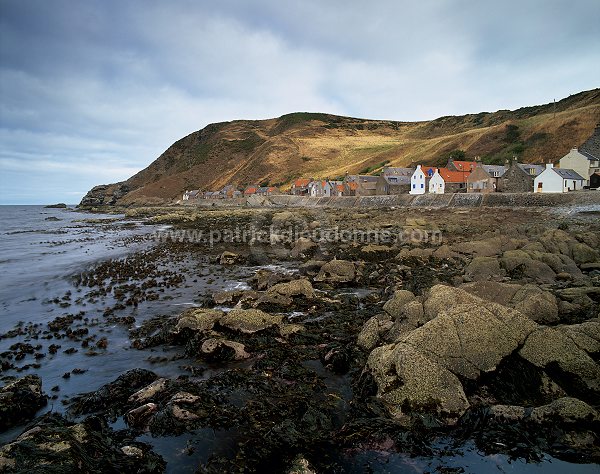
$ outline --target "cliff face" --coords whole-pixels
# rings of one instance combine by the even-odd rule
[[[468,157],[481,156],[485,161],[500,163],[516,153],[525,162],[556,161],[572,147],[585,141],[600,121],[600,88],[571,96],[556,103],[524,108],[513,111],[504,110],[496,112],[444,117],[427,122],[400,122],[351,118],[317,113],[293,113],[274,119],[255,121],[240,121],[212,124],[177,141],[146,168],[122,183],[96,186],[82,200],[81,205],[90,206],[120,204],[156,204],[169,202],[180,197],[185,189],[217,190],[228,183],[241,187],[250,184],[268,183],[272,185],[284,186],[299,176],[336,178],[346,174],[375,172],[385,163],[391,166],[406,166],[414,163],[443,164],[452,150],[463,150]]]

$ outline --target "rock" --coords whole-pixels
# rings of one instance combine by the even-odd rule
[[[564,272],[559,272],[561,273],[557,273],[556,278],[559,281],[568,281],[572,279],[572,277],[570,273]]]
[[[505,272],[501,269],[497,258],[493,257],[475,257],[469,265],[465,269],[465,276],[475,281],[488,280],[495,278],[499,276],[503,276]]]
[[[318,247],[316,243],[309,239],[305,237],[299,237],[295,243],[290,253],[290,257],[293,258],[305,257],[308,256]]]
[[[128,399],[128,403],[132,404],[134,403],[138,404],[146,401],[165,389],[167,386],[167,379],[161,378],[156,380],[149,385],[143,388],[131,395]]]
[[[267,303],[284,306],[288,306],[294,304],[294,299],[299,297],[311,300],[315,299],[316,295],[311,283],[306,279],[302,278],[285,283],[279,283],[269,288],[263,296],[259,299],[258,303]]]
[[[400,310],[395,319],[393,326],[387,336],[387,340],[397,342],[407,333],[425,324],[428,320],[424,314],[423,304],[416,299],[405,304]]]
[[[317,282],[344,283],[352,282],[355,277],[355,267],[352,262],[344,260],[332,260],[322,266],[319,273],[313,280]]]
[[[51,208],[62,209],[66,209],[67,207],[68,206],[64,203],[56,203],[58,204],[53,204],[44,206],[44,208]]]
[[[556,275],[552,269],[547,264],[537,260],[532,259],[525,251],[521,250],[505,251],[501,259],[501,264],[504,269],[516,279],[525,277],[543,283],[553,283]]]
[[[411,292],[407,290],[396,290],[392,298],[385,303],[383,307],[383,310],[395,319],[400,316],[400,312],[404,305],[411,301],[416,299],[415,295]]]
[[[573,261],[578,264],[583,264],[595,262],[599,261],[599,253],[587,245],[583,243],[574,243],[571,249]]]
[[[458,256],[457,252],[452,251],[450,247],[448,245],[444,244],[439,247],[433,252],[432,256],[438,259],[446,259],[457,258]]]
[[[600,287],[572,287],[560,290],[557,292],[560,298],[569,301],[574,301],[580,299],[584,297],[588,297],[596,300],[600,300]]]
[[[556,327],[557,330],[562,332],[571,339],[576,345],[590,354],[593,355],[600,353],[600,321],[597,317],[596,319],[587,321],[583,323],[565,326],[560,326]]]
[[[531,412],[529,419],[534,422],[543,423],[541,422],[580,423],[584,421],[591,422],[596,422],[600,421],[597,411],[586,403],[575,398],[565,397],[554,401],[546,405],[534,408]]]
[[[600,262],[595,262],[593,263],[584,263],[579,266],[582,271],[586,271],[587,272],[595,270],[600,270]]]
[[[204,341],[201,347],[201,353],[211,360],[227,361],[230,360],[243,360],[248,358],[251,356],[245,350],[245,346],[240,343],[223,339],[210,338]]]
[[[433,319],[436,317],[443,311],[450,307],[466,303],[477,303],[480,299],[465,291],[456,291],[456,289],[452,287],[444,285],[436,285],[431,288],[423,305],[424,309],[424,315],[427,320]]]
[[[368,358],[367,365],[377,384],[378,390],[378,396],[382,399],[392,416],[398,418],[413,411],[429,413],[433,413],[449,424],[454,423],[469,407],[463,388],[458,378],[452,373],[424,355],[410,345],[399,343],[379,347],[372,351]]]
[[[131,410],[126,413],[125,418],[129,426],[136,427],[143,427],[147,425],[150,418],[158,409],[158,406],[154,403],[147,403],[143,405]]]
[[[87,393],[74,397],[71,403],[70,410],[73,414],[79,414],[94,413],[107,408],[117,408],[126,403],[129,397],[139,390],[147,386],[158,378],[157,375],[150,371],[145,369],[136,368],[126,372],[110,383],[106,384],[96,391]]]
[[[453,305],[451,301],[447,302],[448,307],[435,318],[406,335],[401,341],[410,345],[455,374],[468,379],[477,379],[481,372],[489,372],[494,370],[503,358],[515,351],[525,340],[528,335],[539,326],[515,310],[477,298],[459,289],[453,289],[454,292],[467,294],[452,299],[459,301],[464,298],[475,298],[474,302]],[[437,290],[435,286],[432,290],[434,297]]]
[[[600,368],[597,363],[566,334],[564,330],[544,327],[540,327],[529,335],[519,353],[522,357],[540,368],[545,369],[556,382],[570,394],[573,394],[585,400],[597,400],[600,393]]]
[[[282,320],[282,316],[269,314],[257,309],[249,309],[245,310],[241,309],[235,309],[225,314],[219,319],[219,324],[227,328],[245,333],[254,333],[281,324]]]
[[[393,324],[392,318],[389,315],[384,314],[375,316],[366,321],[361,330],[357,338],[357,343],[363,350],[370,351],[377,346],[381,338],[381,336],[391,328]]]
[[[288,470],[287,469],[287,474],[316,474],[316,472],[310,465],[309,461],[303,457],[299,455],[293,460],[292,464]]]
[[[386,245],[368,244],[359,249],[363,259],[371,261],[374,260],[380,260],[391,256],[395,252],[392,248]]]
[[[33,418],[38,410],[47,404],[47,397],[42,390],[42,382],[41,378],[35,375],[28,375],[5,384],[0,390],[0,431],[3,431],[22,422]]]
[[[184,311],[179,315],[177,323],[173,330],[174,333],[178,333],[185,329],[189,329],[193,331],[210,331],[214,326],[225,313],[219,310],[199,308],[193,308]]]
[[[219,263],[222,265],[230,265],[235,264],[243,260],[243,257],[235,253],[227,251],[225,251],[220,255],[219,259]]]
[[[0,447],[0,470],[4,471],[25,473],[68,472],[72,473],[105,472],[131,472],[148,474],[164,471],[165,463],[162,458],[151,451],[148,445],[139,442],[123,445],[118,434],[107,426],[106,422],[98,417],[89,417],[80,423],[70,422],[57,413],[49,413],[36,420],[35,427],[22,434],[15,441]]]
[[[319,260],[309,260],[303,264],[299,267],[299,271],[301,275],[316,276],[319,272],[321,268],[327,262]]]
[[[263,291],[276,284],[289,279],[289,277],[283,275],[269,270],[261,269],[256,271],[253,277],[249,280],[249,284],[256,290]]]

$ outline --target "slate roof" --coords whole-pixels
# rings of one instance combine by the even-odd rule
[[[542,165],[532,164],[525,164],[517,163],[517,166],[528,175],[533,176],[537,176],[543,172],[546,168]],[[530,169],[534,169],[536,173],[532,174],[530,173]]]
[[[571,169],[559,168],[552,168],[558,175],[565,179],[579,180],[583,180],[585,179],[578,174],[578,173]]]
[[[392,167],[388,167],[383,169],[383,173],[382,174],[384,177],[389,176],[409,176],[409,177],[415,172],[414,168],[402,168]]]
[[[596,160],[600,159],[600,124],[598,124],[595,129],[592,135],[579,147],[578,146],[578,151],[585,155],[588,159],[592,160]]]
[[[382,176],[388,184],[395,185],[397,185],[410,184],[411,180],[411,178],[412,172],[411,175],[382,175]]]
[[[500,165],[489,165],[483,164],[482,167],[487,173],[494,177],[502,177],[505,172],[507,171],[507,167]],[[497,176],[494,176],[494,173],[497,173]]]

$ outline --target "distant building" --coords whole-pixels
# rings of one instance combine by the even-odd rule
[[[421,165],[417,165],[417,166],[414,172],[411,176],[411,182],[409,194],[424,194],[426,191],[425,185],[426,183],[426,175],[422,169]]]
[[[539,193],[563,193],[583,189],[585,179],[572,169],[556,168],[551,164],[547,164],[545,170],[534,179],[534,192]]]
[[[446,168],[451,171],[458,171],[462,172],[469,173],[477,166],[477,161],[461,161],[450,158],[448,161]]]
[[[255,194],[263,196],[267,196],[275,194],[279,191],[278,188],[270,186],[263,186],[265,187],[260,187],[256,190]]]
[[[292,184],[291,189],[291,194],[294,195],[305,196],[309,194],[309,190],[308,187],[310,183],[314,179],[310,178],[300,178],[295,180]]]
[[[575,147],[566,155],[560,159],[560,169],[572,169],[585,179],[585,186],[591,186],[591,176],[595,173],[600,173],[600,124],[598,124],[593,133],[580,147]]]
[[[369,196],[376,195],[378,176],[360,175],[346,175],[344,182],[344,195],[365,196]],[[351,182],[355,185],[350,186]]]
[[[430,194],[445,194],[445,182],[440,174],[438,169],[435,170],[429,181],[428,189]]]
[[[316,180],[310,182],[308,186],[309,192],[310,197],[330,197],[332,194],[332,190],[333,186],[326,180]]]
[[[507,167],[496,165],[483,165],[479,161],[477,165],[467,178],[467,193],[485,193],[496,192],[499,187],[499,181],[506,171]]]
[[[252,195],[256,193],[259,188],[260,187],[256,185],[253,185],[246,187],[243,192],[244,196],[247,197]]]
[[[186,201],[192,199],[197,199],[201,197],[201,192],[198,190],[194,190],[190,191],[186,190],[183,195],[182,200]]]
[[[410,191],[411,177],[414,172],[414,168],[399,168],[385,167],[378,179],[376,185],[376,195],[386,195],[405,194]]]
[[[517,162],[514,157],[510,162],[507,163],[507,169],[498,182],[498,189],[503,192],[514,193],[529,192],[533,192],[534,188],[534,180],[539,174],[543,172],[545,168],[543,165],[533,164],[522,164]]]

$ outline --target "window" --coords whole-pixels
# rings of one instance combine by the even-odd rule
[[[421,187],[422,188],[424,188],[424,184],[422,182]]]
[[[415,189],[416,188],[416,184],[412,184],[412,188]]]

